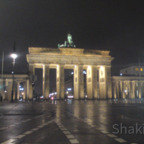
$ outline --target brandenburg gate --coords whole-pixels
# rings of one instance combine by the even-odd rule
[[[29,65],[29,71],[31,76],[35,74],[35,69],[37,68],[41,68],[42,70],[43,76],[43,84],[42,89],[43,95],[47,100],[49,97],[50,86],[49,84],[50,70],[51,68],[56,69],[56,83],[57,99],[64,99],[65,90],[64,87],[64,69],[73,69],[74,73],[74,99],[84,99],[84,85],[83,70],[86,70],[86,78],[87,98],[90,99],[103,99],[112,98],[111,74],[111,61],[114,59],[109,55],[110,51],[93,50],[91,49],[76,48],[72,41],[72,37],[69,33],[68,36],[67,41],[65,41],[63,45],[58,45],[58,48],[48,48],[34,47],[30,47],[28,48],[29,54],[27,54],[27,61]],[[29,99],[32,99],[32,86],[30,86],[29,91]]]

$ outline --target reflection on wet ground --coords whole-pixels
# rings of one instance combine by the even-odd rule
[[[14,103],[0,103],[0,141],[1,143],[5,142],[10,143],[14,142],[17,143],[48,143],[48,141],[55,144],[64,143],[70,143],[93,144],[97,143],[106,144],[129,143],[144,144],[143,135],[144,131],[136,131],[136,128],[142,126],[141,129],[144,130],[143,126],[144,120],[144,100],[115,100],[103,101],[81,100],[81,101],[69,99],[67,100],[61,100],[59,101],[55,100],[51,102],[36,102]]]

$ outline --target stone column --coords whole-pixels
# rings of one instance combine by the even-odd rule
[[[131,93],[130,98],[133,99],[135,98],[135,92],[136,86],[135,81],[130,82],[133,83],[130,85],[132,85],[131,89]]]
[[[29,67],[29,73],[30,77],[29,88],[29,94],[28,98],[31,99],[33,98],[33,86],[32,88],[33,77],[35,73],[35,69],[33,65],[30,64]]]
[[[119,98],[122,98],[122,80],[119,81],[119,87],[120,85],[119,90]]]
[[[93,66],[93,87],[94,95],[94,99],[98,99],[98,70],[97,66]]]
[[[87,78],[86,82],[87,88],[87,98],[89,99],[93,99],[94,97],[94,84],[93,86],[94,82],[94,76],[93,78],[94,74],[94,70],[93,66],[88,66],[87,69],[87,76],[86,74]]]
[[[74,68],[74,99],[83,99],[84,97],[84,82],[83,73],[83,69],[82,65],[75,65]]]
[[[106,93],[107,95],[106,90],[106,70],[105,66],[100,66],[99,71],[99,89],[100,95],[100,99],[106,99],[107,98]]]
[[[25,81],[23,82],[24,90],[23,100],[27,100],[27,82]]]
[[[129,86],[130,90],[129,88],[129,97],[130,99],[134,97],[133,88],[133,81],[130,81]]]
[[[43,95],[47,100],[49,97],[49,67],[46,65],[44,65],[43,68]]]
[[[113,98],[112,97],[112,87],[111,80],[112,82],[111,77],[111,66],[106,66],[105,69],[105,74],[106,80],[105,78],[106,82],[106,97],[109,99]]]
[[[8,81],[9,80],[5,79],[5,91],[6,89],[5,95],[5,99],[4,100],[8,101]]]
[[[131,92],[131,81],[128,81],[128,95],[129,93],[128,98],[130,98]]]
[[[139,90],[138,85],[139,87],[138,82],[138,80],[135,80],[135,88],[136,86],[135,91],[135,98],[138,98],[139,96]]]
[[[30,81],[28,80],[26,80],[26,100],[29,99],[30,99],[29,96],[29,91],[30,89],[29,87],[30,83],[29,85]]]
[[[117,97],[115,98],[120,98],[120,94],[119,96],[120,92],[120,82],[118,80],[116,83],[116,93]]]
[[[141,86],[141,98],[144,98],[144,81],[142,81]]]
[[[7,80],[8,84],[7,91],[7,97],[8,101],[11,101],[11,97],[12,85],[12,78],[11,80]]]
[[[24,81],[24,90],[25,102],[27,99],[27,81]]]
[[[56,85],[57,95],[57,99],[64,99],[64,89],[65,91],[64,86],[64,66],[62,65],[57,65],[56,72]]]
[[[79,65],[79,81],[80,95],[80,99],[84,99],[85,95],[84,97],[84,79],[83,70],[83,66],[81,65]]]
[[[19,101],[20,94],[19,87],[20,82],[17,82],[17,100]]]
[[[97,75],[96,73],[97,81],[97,99],[100,99],[100,87],[99,89],[100,85],[100,80],[99,76],[100,78],[99,73],[99,68],[97,66]]]
[[[122,97],[123,99],[126,98],[125,91],[125,81],[122,81]]]
[[[16,77],[14,80],[14,82],[13,95],[13,101],[17,101],[17,90],[16,83],[16,79],[15,81]]]
[[[138,97],[139,97],[140,100],[142,96],[142,88],[141,90],[142,85],[141,81],[138,81],[138,92],[139,90],[138,94],[139,93]]]
[[[116,84],[116,79],[113,83],[113,87],[114,99],[118,98],[117,97],[117,93]]]

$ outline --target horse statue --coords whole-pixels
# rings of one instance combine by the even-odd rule
[[[67,41],[64,41],[64,44],[58,44],[58,48],[64,47],[62,48],[67,47],[75,48],[77,46],[75,45],[74,44],[72,40],[72,36],[73,35],[69,34],[67,36]]]

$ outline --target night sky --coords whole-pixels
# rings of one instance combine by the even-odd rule
[[[12,68],[11,59],[9,56],[12,50],[14,41],[16,41],[16,49],[19,56],[16,62],[16,67],[15,69],[16,73],[26,73],[28,69],[26,61],[25,54],[28,53],[27,48],[29,46],[52,47],[56,48],[58,43],[63,43],[64,40],[66,40],[67,33],[72,33],[73,39],[78,48],[96,49],[103,50],[111,50],[111,55],[116,58],[112,63],[113,68],[112,70],[112,74],[119,74],[119,69],[124,65],[138,62],[138,57],[140,57],[142,63],[143,56],[144,38],[144,14],[143,3],[140,3],[140,1],[132,0],[94,0],[90,1],[78,0],[34,0],[0,0],[0,57],[3,50],[5,53],[5,65],[4,69],[5,73],[10,73]]]

